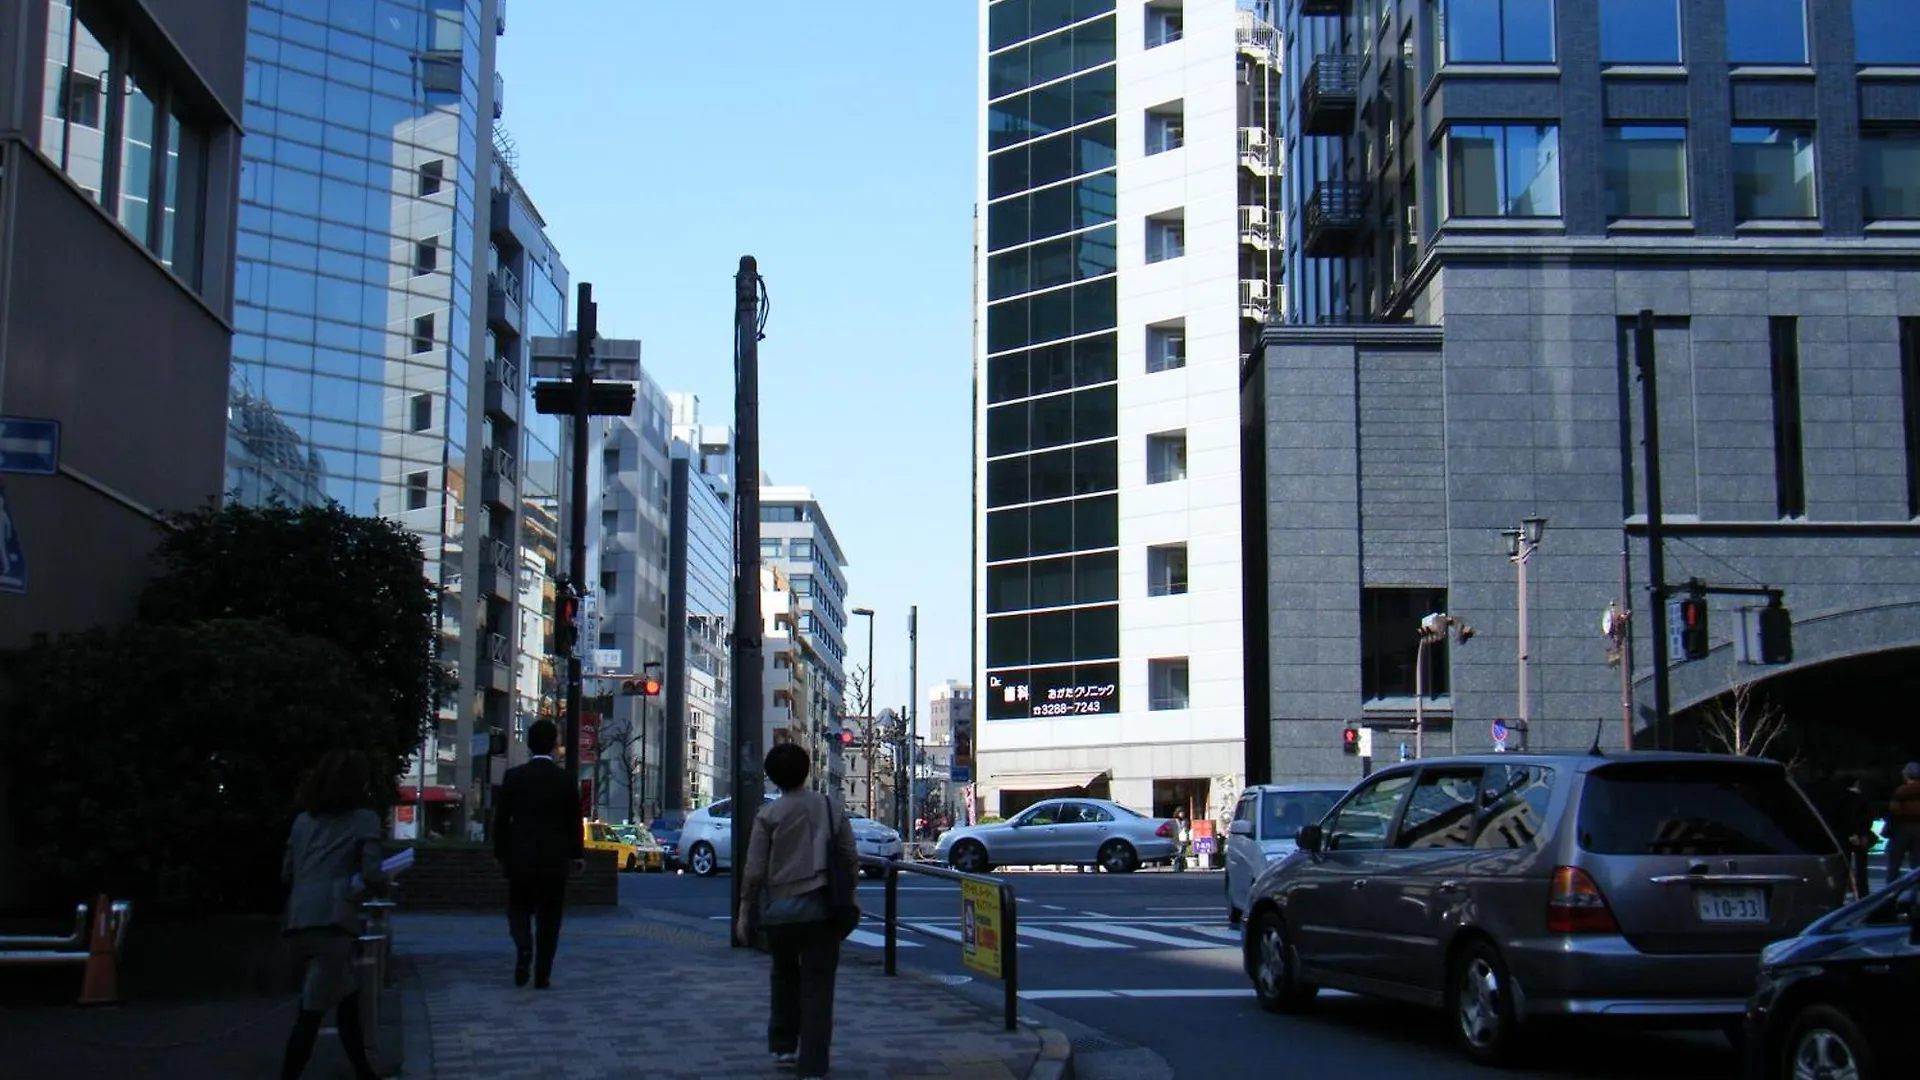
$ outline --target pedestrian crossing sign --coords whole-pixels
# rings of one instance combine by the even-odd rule
[[[963,964],[989,978],[1001,979],[1000,892],[994,885],[969,880],[962,882],[961,939]]]

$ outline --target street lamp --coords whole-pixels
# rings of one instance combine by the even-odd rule
[[[1507,540],[1510,561],[1515,565],[1517,581],[1517,723],[1521,736],[1521,749],[1527,749],[1530,742],[1530,728],[1528,563],[1541,542],[1546,524],[1545,517],[1526,517],[1517,529],[1504,530],[1502,534]]]
[[[874,689],[874,609],[862,607],[852,609],[851,615],[867,619],[867,653],[863,732],[866,742],[865,753],[867,800],[867,816],[871,819],[874,812],[873,779]]]
[[[1424,737],[1424,703],[1426,695],[1426,673],[1428,649],[1430,645],[1447,642],[1450,632],[1458,642],[1463,644],[1474,636],[1473,628],[1457,618],[1444,613],[1435,612],[1423,617],[1417,629],[1418,640],[1416,655],[1415,686],[1415,758],[1423,757]],[[1449,721],[1450,753],[1457,753],[1456,723]]]

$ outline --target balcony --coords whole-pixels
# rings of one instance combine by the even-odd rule
[[[1261,177],[1269,177],[1275,174],[1271,135],[1264,127],[1242,127],[1238,133],[1239,159],[1242,167]]]
[[[492,632],[485,634],[481,642],[481,653],[476,675],[482,691],[511,692],[514,680],[514,667],[512,651],[507,637],[502,633]]]
[[[1300,0],[1299,9],[1302,16],[1342,16],[1348,13],[1352,0]]]
[[[490,417],[510,422],[518,422],[521,410],[521,382],[517,366],[503,357],[495,357],[486,361],[485,370],[486,379],[484,393],[485,410]]]
[[[512,547],[504,541],[496,538],[491,538],[484,541],[479,572],[483,593],[510,604],[515,598],[517,582]]]
[[[1363,238],[1365,191],[1364,184],[1342,181],[1324,181],[1317,184],[1303,214],[1304,250],[1309,257],[1345,258],[1356,254]]]
[[[496,7],[495,36],[504,36],[506,32],[506,16],[507,0],[497,0]]]
[[[1317,136],[1345,136],[1353,130],[1356,117],[1360,64],[1356,55],[1328,53],[1318,56],[1308,70],[1302,89],[1302,129],[1305,134]]]
[[[1241,53],[1260,63],[1271,65],[1278,64],[1280,37],[1278,29],[1252,11],[1238,11],[1236,15],[1236,42]]]
[[[493,120],[502,120],[504,112],[504,78],[500,73],[496,72],[493,77],[493,93],[492,114]]]
[[[516,334],[521,332],[521,293],[519,280],[511,269],[504,266],[488,275],[487,304],[487,315],[489,323]]]
[[[1272,313],[1271,287],[1267,281],[1259,279],[1241,279],[1240,287],[1241,318],[1261,322],[1267,322]]]
[[[1270,251],[1273,247],[1270,212],[1265,206],[1240,206],[1239,211],[1239,235],[1240,243],[1260,251]]]
[[[483,472],[482,477],[482,502],[509,511],[516,509],[517,495],[517,469],[514,456],[504,448],[492,447],[482,453]]]

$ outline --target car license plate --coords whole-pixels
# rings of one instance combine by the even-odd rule
[[[1764,923],[1768,921],[1766,890],[1756,886],[1741,887],[1703,887],[1696,890],[1695,897],[1700,920],[1705,923]]]

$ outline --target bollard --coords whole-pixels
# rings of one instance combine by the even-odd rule
[[[377,1062],[384,1056],[381,1035],[380,982],[379,958],[377,950],[367,948],[372,936],[362,936],[359,940],[362,947],[354,962],[356,979],[359,989],[358,1007],[369,1057]]]
[[[399,905],[394,901],[382,899],[370,899],[363,902],[362,906],[367,919],[367,932],[381,936],[380,957],[380,968],[383,980],[381,984],[382,988],[392,988],[395,971],[392,961],[393,940],[391,914]]]

